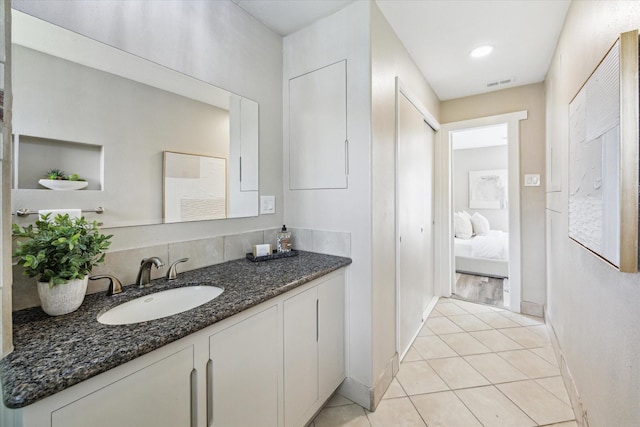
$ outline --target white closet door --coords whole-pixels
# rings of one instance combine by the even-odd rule
[[[399,261],[398,267],[399,287],[399,346],[400,354],[404,354],[422,323],[423,303],[425,280],[424,254],[425,250],[423,233],[425,218],[426,179],[427,169],[425,162],[425,133],[423,116],[400,91],[399,101],[398,138],[397,189],[398,201]]]

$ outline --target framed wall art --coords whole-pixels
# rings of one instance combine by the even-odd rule
[[[623,272],[636,272],[638,267],[638,159],[639,130],[638,31],[631,31],[621,35],[569,104],[569,202],[568,209],[570,238]]]
[[[469,208],[474,209],[507,209],[508,184],[508,169],[494,170],[469,171]]]
[[[217,219],[226,218],[226,192],[227,188],[226,175],[226,159],[221,158],[179,153],[164,151],[164,158],[163,179],[164,187],[163,210],[164,222],[168,223]]]

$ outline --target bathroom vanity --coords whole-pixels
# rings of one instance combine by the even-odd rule
[[[129,287],[120,296],[88,295],[79,311],[60,317],[48,317],[38,307],[14,313],[15,351],[0,362],[4,402],[10,420],[16,427],[143,426],[304,426],[345,379],[345,268],[351,259],[301,251],[298,257],[255,263],[242,259],[182,273],[176,281],[155,280],[150,288],[141,289]],[[156,320],[126,325],[103,325],[96,320],[98,315],[115,306],[143,295],[194,284],[224,287],[224,292],[212,301],[188,311]]]

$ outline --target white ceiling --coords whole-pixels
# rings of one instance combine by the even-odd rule
[[[311,24],[321,18],[331,15],[355,0],[231,0],[275,32],[283,36],[293,33]]]
[[[571,0],[375,0],[379,7],[440,99],[447,100],[522,85],[544,81],[569,4]],[[283,36],[294,32],[321,18],[329,15],[349,4],[353,0],[232,0],[237,4],[273,30]],[[475,60],[468,55],[471,50],[483,44],[494,45],[493,54]],[[510,83],[487,88],[487,83],[504,81],[512,78]]]
[[[480,148],[501,145],[506,145],[508,140],[507,131],[508,133],[508,127],[506,123],[496,124],[477,128],[466,129],[452,132],[452,146],[453,150],[464,149]]]

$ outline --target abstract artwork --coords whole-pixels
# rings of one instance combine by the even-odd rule
[[[569,196],[568,210],[570,238],[622,271],[633,272],[637,271],[638,219],[638,64],[638,32],[629,32],[618,39],[570,103],[569,108]]]
[[[474,209],[506,209],[508,206],[507,202],[508,188],[508,169],[493,170],[469,171],[469,208]]]
[[[619,65],[620,46],[618,41],[569,105],[570,144],[569,209],[569,236],[587,248],[609,260],[615,265],[619,264],[620,208],[620,190],[618,185],[620,165],[620,96]]]
[[[169,152],[164,151],[164,201],[163,210],[165,223],[206,220],[226,218],[226,159],[196,155]]]

